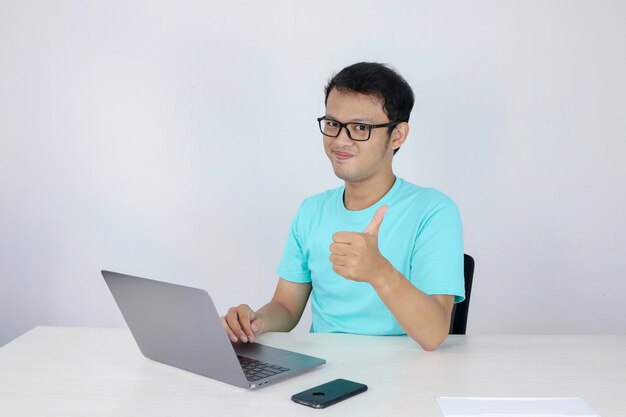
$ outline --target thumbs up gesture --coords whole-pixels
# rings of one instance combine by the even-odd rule
[[[339,275],[351,280],[363,282],[368,282],[373,285],[376,285],[377,281],[382,278],[384,271],[392,265],[381,254],[378,247],[378,233],[388,207],[386,205],[380,207],[375,214],[370,223],[362,233],[348,232],[338,232],[333,235],[333,242],[330,246],[331,253],[330,258],[333,270]]]

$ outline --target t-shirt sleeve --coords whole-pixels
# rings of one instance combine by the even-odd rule
[[[291,225],[281,260],[277,272],[279,276],[286,280],[298,283],[307,283],[311,282],[311,276],[308,264],[308,255],[303,248],[303,232],[302,221],[304,208],[301,206]]]
[[[465,297],[464,280],[464,268],[462,224],[457,206],[451,201],[446,201],[435,208],[420,226],[417,236],[411,262],[411,280],[417,288],[430,295],[438,294],[443,295],[454,295],[456,303],[463,301]]]

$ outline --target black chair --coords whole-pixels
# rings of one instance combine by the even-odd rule
[[[470,255],[464,254],[464,271],[465,293],[465,300],[462,302],[454,305],[452,312],[452,316],[449,334],[463,335],[466,334],[466,328],[473,278],[474,268],[475,264],[474,260]]]

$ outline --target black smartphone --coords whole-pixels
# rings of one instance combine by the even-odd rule
[[[291,398],[294,402],[319,409],[324,408],[368,390],[367,385],[343,379],[337,379],[326,383],[293,395]]]

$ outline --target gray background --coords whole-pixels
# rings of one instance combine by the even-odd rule
[[[459,205],[464,223],[466,251],[476,257],[477,267],[468,333],[625,333],[626,319],[619,304],[626,293],[624,255],[626,88],[626,7],[624,2],[541,1],[412,2],[376,1],[256,2],[2,1],[0,11],[0,346],[36,325],[123,326],[122,319],[98,271],[104,268],[204,288],[212,294],[220,311],[245,301],[256,309],[271,298],[277,278],[276,270],[290,223],[302,198],[339,185],[325,156],[315,120],[324,111],[322,89],[330,74],[355,61],[369,60],[392,63],[412,85],[417,96],[409,140],[395,158],[395,174],[417,184],[435,187],[449,194]],[[307,331],[311,319],[308,311],[297,331]]]

